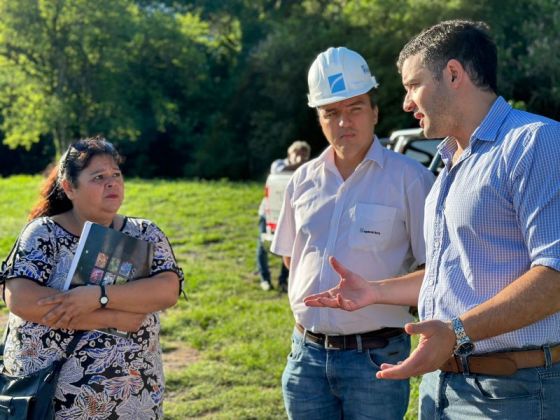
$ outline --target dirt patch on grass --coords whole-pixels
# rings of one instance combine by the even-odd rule
[[[200,353],[196,350],[187,346],[183,343],[179,342],[173,342],[168,344],[164,350],[163,354],[164,372],[169,372],[181,370],[189,365],[197,362],[200,358]]]

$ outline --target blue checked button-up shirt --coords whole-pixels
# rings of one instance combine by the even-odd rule
[[[455,141],[449,137],[439,147],[445,166],[427,198],[425,207],[426,273],[420,293],[419,310],[421,319],[449,320],[488,300],[534,266],[541,265],[560,271],[560,123],[546,118],[511,108],[503,98],[499,97],[470,139],[470,144],[456,164],[451,167],[451,159],[456,149]],[[476,343],[478,353],[536,346],[560,342],[560,312],[526,327]],[[520,306],[519,311],[527,310]]]

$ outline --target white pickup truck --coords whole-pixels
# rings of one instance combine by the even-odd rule
[[[267,178],[264,190],[264,209],[266,221],[266,232],[261,234],[261,239],[266,242],[270,242],[272,241],[277,224],[283,201],[284,191],[293,173],[294,172],[280,172],[282,173],[270,174]]]
[[[440,157],[437,151],[437,147],[442,139],[440,138],[425,138],[423,132],[422,128],[413,128],[409,129],[397,130],[392,132],[386,146],[387,148],[410,157],[426,166],[437,176],[442,166]]]

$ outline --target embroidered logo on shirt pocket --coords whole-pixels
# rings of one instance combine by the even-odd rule
[[[389,243],[397,209],[392,207],[375,204],[361,203],[357,203],[351,216],[352,223],[349,238],[349,246],[356,249],[370,250],[375,248],[382,249]]]

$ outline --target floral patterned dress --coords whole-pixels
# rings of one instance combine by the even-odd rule
[[[130,334],[130,338],[123,338],[91,330],[84,333],[72,356],[63,365],[57,386],[55,401],[56,419],[93,419],[157,419],[163,417],[162,407],[164,388],[163,366],[159,341],[160,323],[158,313],[151,313],[146,319],[138,331]],[[46,286],[62,290],[79,238],[67,231],[49,217],[42,217],[31,222],[21,234],[15,261],[6,278],[25,278]],[[11,374],[28,374],[45,367],[62,357],[76,330],[54,329],[24,320],[10,313],[9,318],[9,332],[4,353],[5,370]],[[136,218],[126,218],[121,232],[155,243],[151,275],[166,271],[174,271],[183,281],[183,274],[175,259],[170,244],[163,232],[153,223],[148,220]]]

